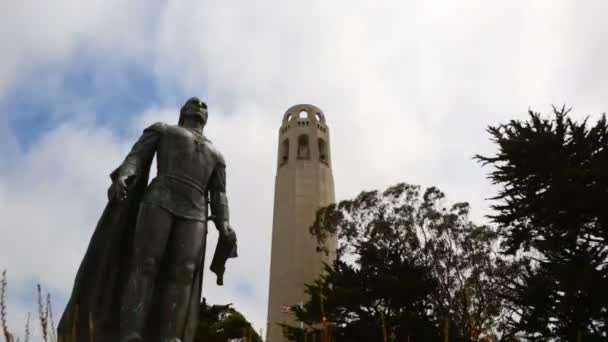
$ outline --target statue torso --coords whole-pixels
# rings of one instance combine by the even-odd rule
[[[158,142],[156,154],[157,159],[157,177],[153,180],[145,194],[143,201],[158,205],[181,217],[199,220],[204,220],[206,216],[207,202],[206,203],[207,186],[215,168],[222,159],[209,140],[195,132],[179,126],[165,125]]]

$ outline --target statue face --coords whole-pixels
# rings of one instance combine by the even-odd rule
[[[202,125],[205,125],[207,120],[208,115],[207,108],[206,104],[197,97],[192,97],[183,106],[180,111],[180,124],[184,117],[193,117],[200,120]]]

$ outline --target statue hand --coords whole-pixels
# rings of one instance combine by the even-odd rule
[[[115,199],[121,201],[125,199],[126,200],[128,187],[126,182],[128,177],[126,176],[119,176],[113,183],[110,187],[108,191],[108,199],[110,200]]]
[[[233,235],[235,235],[235,233],[231,226],[228,222],[226,222],[220,227],[219,232],[219,234],[220,236],[229,237]]]

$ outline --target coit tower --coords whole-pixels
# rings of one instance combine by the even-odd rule
[[[279,323],[300,326],[293,314],[289,312],[289,306],[298,304],[306,300],[305,291],[305,284],[310,283],[322,272],[323,262],[331,264],[335,255],[336,243],[335,238],[328,242],[329,255],[317,251],[317,240],[310,234],[309,228],[314,221],[317,209],[334,203],[334,187],[329,129],[323,112],[317,107],[307,104],[300,104],[289,108],[284,115],[279,132],[277,169],[275,183],[268,309],[267,323],[267,342],[280,342],[287,341],[283,336]]]

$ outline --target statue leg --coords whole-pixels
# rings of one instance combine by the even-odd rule
[[[120,328],[121,342],[134,341],[140,341],[143,333],[143,329],[148,315],[158,272],[170,235],[173,216],[166,210],[151,204],[142,204],[140,209],[133,243],[134,252],[129,277],[123,296],[121,308]]]
[[[175,338],[181,338],[185,328],[188,309],[190,304],[193,280],[195,272],[199,267],[205,248],[207,230],[206,223],[198,221],[182,219],[175,219],[166,255],[168,263],[167,279],[164,279],[165,290],[162,296],[161,302],[162,322],[165,322],[161,327],[161,336],[168,340]]]

